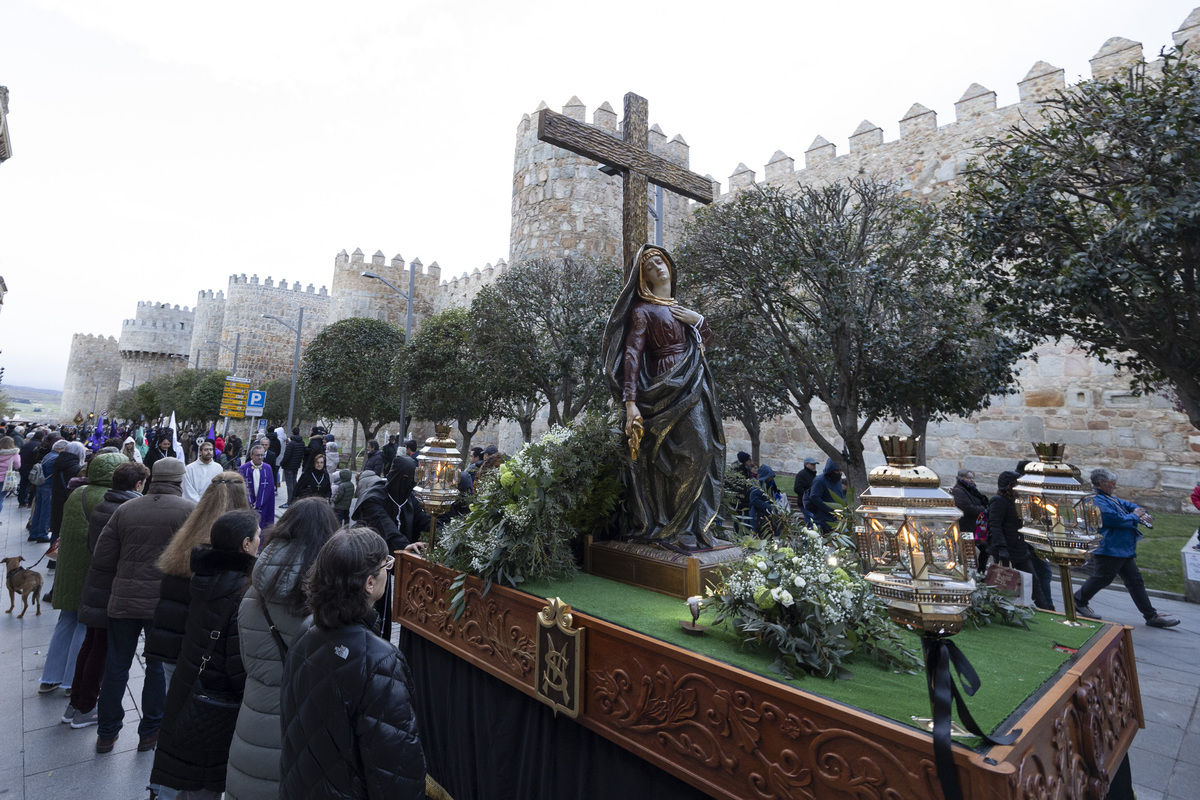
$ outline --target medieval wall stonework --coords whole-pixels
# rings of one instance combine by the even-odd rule
[[[260,282],[257,275],[247,276],[231,275],[227,286],[222,328],[220,341],[229,348],[220,348],[216,368],[232,372],[235,346],[238,352],[237,374],[258,383],[291,374],[296,336],[293,332],[276,321],[264,318],[264,314],[272,314],[295,326],[300,308],[304,308],[304,322],[301,332],[301,347],[306,347],[327,324],[330,310],[330,297],[324,285],[318,291],[311,282],[303,289],[298,281],[289,285],[284,278],[277,285],[270,276]]]
[[[591,257],[619,261],[621,256],[622,178],[601,173],[599,163],[537,139],[537,112],[547,107],[543,102],[532,115],[523,115],[517,130],[515,154],[509,262],[514,263],[536,258]],[[688,169],[690,147],[679,134],[669,141],[656,123],[649,132],[648,142],[651,152]],[[675,245],[684,220],[690,213],[687,199],[664,190],[664,245],[669,249]],[[593,112],[591,126],[620,137],[617,115],[607,101]],[[571,98],[560,113],[585,124],[587,108],[576,96]],[[651,186],[648,193],[650,207],[654,209],[655,187]]]
[[[996,474],[1031,456],[1031,441],[1058,441],[1068,443],[1068,459],[1086,471],[1103,465],[1118,472],[1124,492],[1150,507],[1173,511],[1195,511],[1187,497],[1200,475],[1200,434],[1162,397],[1136,397],[1129,391],[1129,381],[1067,342],[1040,345],[1037,361],[1025,361],[1020,372],[1020,394],[994,398],[991,408],[970,417],[931,426],[927,453],[930,465],[948,483],[961,467],[976,470],[980,485],[993,492]],[[817,186],[863,174],[896,182],[906,194],[935,201],[950,194],[977,151],[971,146],[978,140],[1039,116],[1038,101],[1066,87],[1063,70],[1039,60],[1018,84],[1019,102],[997,109],[995,92],[973,82],[955,105],[955,121],[939,126],[936,112],[915,103],[900,121],[900,139],[885,143],[881,128],[865,119],[849,137],[848,152],[839,156],[834,144],[819,135],[806,150],[802,170],[784,153],[778,150],[764,167],[764,183],[782,187]],[[805,455],[819,455],[799,420],[790,415],[763,430],[762,461],[786,472],[797,471]],[[1117,74],[1143,59],[1142,44],[1116,36],[1105,42],[1090,62],[1093,78]],[[1195,9],[1172,37],[1187,52],[1200,51],[1200,9]],[[756,174],[741,163],[731,176],[725,199],[754,185]],[[726,424],[730,452],[751,449],[740,424]],[[883,463],[877,444],[869,440],[868,463]],[[878,433],[904,433],[903,425],[878,425]],[[1161,68],[1159,61],[1146,65],[1149,74]]]
[[[220,348],[208,342],[221,340],[224,319],[225,299],[224,291],[203,290],[198,293],[196,305],[194,309],[193,335],[189,347],[189,361],[193,368],[202,369],[215,368]]]
[[[89,412],[103,410],[111,397],[118,391],[122,365],[118,340],[113,336],[106,337],[87,334],[74,334],[72,340],[68,364],[67,378],[64,387],[60,409],[62,422],[70,422],[78,412],[86,416]]]
[[[135,318],[123,320],[119,346],[122,363],[121,372],[122,388],[130,388],[153,377],[186,368],[194,327],[194,313],[189,307],[148,301],[138,301]]]

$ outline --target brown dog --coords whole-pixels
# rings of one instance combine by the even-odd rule
[[[35,615],[40,615],[41,592],[44,580],[41,574],[31,569],[21,567],[19,563],[25,559],[21,556],[0,559],[6,566],[6,582],[10,596],[10,607],[6,613],[11,613],[15,606],[15,597],[17,592],[21,593],[24,603],[22,612],[17,618],[23,618],[29,606],[29,594],[33,594],[37,610]]]

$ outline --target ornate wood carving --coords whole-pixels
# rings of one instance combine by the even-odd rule
[[[575,610],[572,624],[588,630],[583,653],[583,706],[576,721],[716,798],[732,800],[920,799],[940,797],[929,734],[673,646]],[[1129,629],[1110,624],[1005,727],[1024,731],[1014,745],[973,751],[956,745],[954,755],[965,797],[1013,800],[1100,800],[1107,790],[1110,772],[1119,764],[1143,720]],[[447,598],[454,573],[405,553],[398,568],[397,617],[401,623],[534,698],[536,617],[548,601],[496,585],[484,596],[480,582],[468,579],[466,612],[454,621]]]
[[[467,601],[463,615],[456,621],[449,605],[449,590],[454,574],[433,565],[415,566],[409,561],[403,573],[399,621],[426,634],[435,633],[451,648],[482,667],[502,670],[507,676],[532,686],[535,660],[535,647],[533,615],[525,616],[495,595],[484,596],[476,581],[466,587]]]
[[[1111,772],[1116,768],[1141,720],[1140,701],[1129,662],[1131,655],[1120,643],[1115,643],[1100,655],[1099,668],[1082,675],[1068,702],[1060,706],[1049,721],[1049,747],[1028,746],[1023,749],[1010,783],[1018,797],[1033,800],[1076,798],[1102,800],[1108,791]]]

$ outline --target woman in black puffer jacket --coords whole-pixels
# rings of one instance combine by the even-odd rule
[[[210,532],[216,520],[229,511],[249,508],[244,479],[237,472],[222,472],[215,476],[184,524],[174,535],[158,560],[158,565],[163,574],[158,603],[155,610],[153,628],[147,633],[145,650],[146,655],[160,660],[164,666],[168,691],[184,639],[191,600],[192,558],[196,548],[209,544]]]
[[[362,528],[338,532],[321,549],[305,584],[313,617],[302,624],[298,637],[289,649],[283,674],[280,710],[283,735],[280,798],[394,798],[398,800],[419,800],[425,797],[425,761],[408,687],[411,681],[405,659],[395,646],[376,635],[378,618],[371,606],[381,597],[391,561],[383,538],[373,531]]]
[[[1032,552],[1019,528],[1024,524],[1015,502],[1016,497],[1013,488],[1020,477],[1019,472],[1005,471],[999,475],[997,483],[998,493],[988,503],[988,549],[997,562],[1034,576],[1033,560],[1036,556]],[[1052,600],[1045,595],[1042,584],[1031,577],[1034,603],[1038,608],[1053,610]]]
[[[65,503],[71,492],[70,481],[80,473],[83,466],[86,450],[83,444],[78,442],[69,442],[66,448],[55,461],[50,479],[51,484],[50,529],[52,541],[57,541],[62,523]]]
[[[192,556],[191,602],[188,612],[185,638],[167,696],[151,778],[151,785],[211,793],[216,796],[224,791],[230,739],[217,740],[211,729],[199,729],[194,713],[193,686],[198,681],[206,695],[239,704],[245,685],[245,673],[241,659],[238,626],[238,608],[249,584],[259,542],[258,514],[248,509],[224,513],[211,528],[211,545],[196,548]],[[236,704],[230,711],[228,733],[231,737],[237,710]]]

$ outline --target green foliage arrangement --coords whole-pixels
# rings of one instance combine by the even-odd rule
[[[574,575],[577,568],[571,544],[586,534],[599,534],[607,527],[621,497],[620,469],[625,452],[613,433],[614,419],[585,413],[566,425],[554,427],[538,441],[528,444],[511,459],[501,465],[496,476],[482,479],[468,514],[451,524],[440,536],[431,558],[456,570],[479,577],[490,586],[493,581],[515,587],[525,581]],[[466,577],[460,577],[454,588],[459,590]]]
[[[972,595],[972,605],[966,610],[964,621],[974,627],[979,628],[997,622],[1008,625],[1019,626],[1028,629],[1027,621],[1033,617],[1033,611],[1027,607],[1014,605],[1010,598],[979,581],[976,590]]]
[[[807,674],[835,678],[850,678],[846,663],[859,651],[896,670],[911,670],[919,665],[918,655],[907,646],[899,629],[890,620],[886,603],[877,598],[872,587],[853,568],[846,570],[841,564],[853,564],[854,554],[831,547],[816,529],[802,527],[797,517],[790,518],[789,537],[773,540],[746,538],[741,543],[746,555],[733,564],[720,585],[710,590],[705,606],[716,609],[716,625],[727,621],[746,643],[774,649],[778,656],[771,669],[792,678]]]

